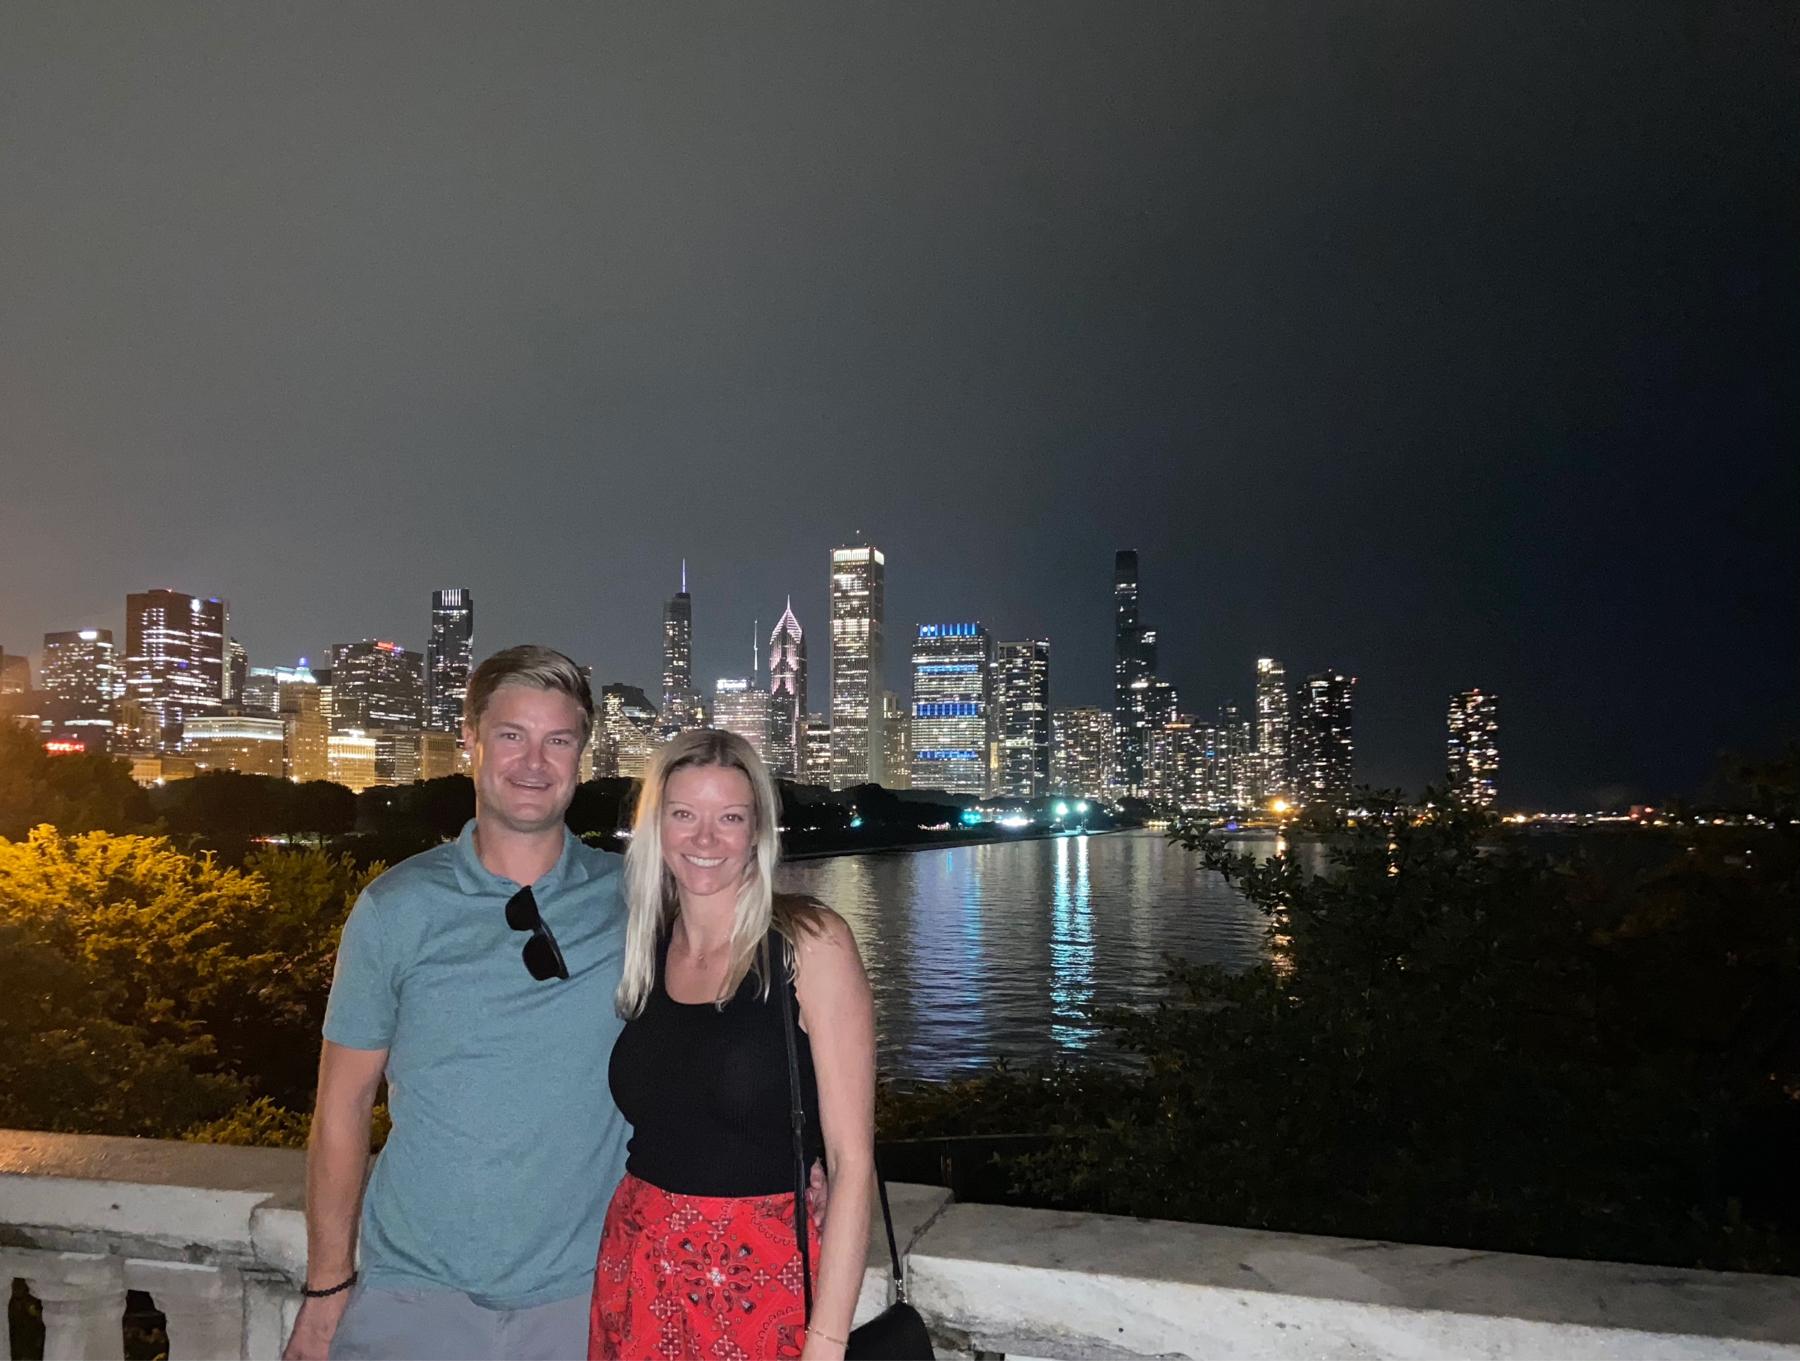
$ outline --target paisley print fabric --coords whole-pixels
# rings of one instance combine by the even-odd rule
[[[591,1361],[649,1357],[664,1361],[760,1361],[764,1358],[798,1358],[806,1337],[800,1261],[795,1242],[792,1194],[736,1198],[699,1197],[666,1192],[628,1173],[619,1185],[605,1217],[591,1307],[588,1355]],[[819,1252],[818,1227],[809,1222],[809,1252],[816,1271]]]

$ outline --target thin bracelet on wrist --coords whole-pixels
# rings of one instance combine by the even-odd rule
[[[809,1330],[809,1335],[818,1337],[829,1342],[844,1346],[848,1345],[847,1340],[825,1332],[815,1326]]]
[[[328,1288],[316,1289],[304,1285],[301,1292],[303,1298],[312,1299],[326,1298],[339,1294],[354,1285],[358,1277],[358,1273],[353,1271],[347,1279],[337,1285]]]

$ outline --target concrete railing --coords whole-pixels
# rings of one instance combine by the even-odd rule
[[[1180,1357],[1285,1358],[1800,1358],[1800,1279],[1592,1263],[952,1203],[936,1187],[891,1187],[913,1300],[937,1333],[941,1355],[1058,1358]],[[46,1359],[121,1357],[125,1291],[147,1291],[166,1318],[173,1358],[274,1358],[292,1318],[304,1264],[301,1155],[296,1152],[0,1130],[0,1281],[22,1277],[43,1307]],[[888,1293],[884,1243],[874,1230],[859,1318],[881,1307]],[[0,1328],[0,1361],[9,1359],[7,1332]]]

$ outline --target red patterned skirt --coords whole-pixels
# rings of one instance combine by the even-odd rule
[[[591,1361],[631,1358],[720,1361],[799,1357],[806,1338],[800,1260],[795,1241],[793,1194],[740,1198],[712,1198],[669,1193],[627,1173],[613,1197],[605,1217],[591,1308],[588,1354]],[[809,1251],[816,1278],[820,1236],[809,1215]]]

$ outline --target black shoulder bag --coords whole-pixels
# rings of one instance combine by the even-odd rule
[[[876,1167],[876,1179],[886,1232],[896,1302],[848,1335],[846,1361],[930,1361],[934,1357],[928,1332],[920,1313],[907,1302],[904,1271],[899,1258],[885,1181]],[[806,1218],[807,1175],[804,1142],[805,1117],[799,1071],[790,983],[784,979],[778,987],[786,1044],[795,1175],[795,1236],[801,1260],[805,1318],[810,1328],[813,1300]]]

